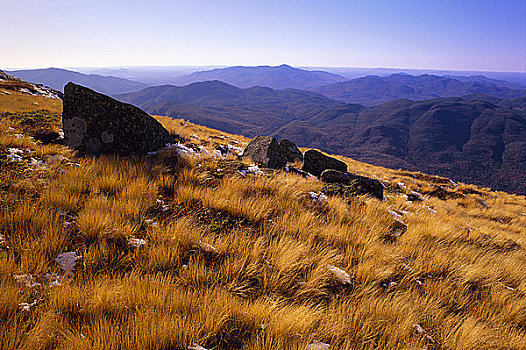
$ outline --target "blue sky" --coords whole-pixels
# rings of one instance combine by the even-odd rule
[[[418,0],[309,1],[248,1],[214,1],[188,0],[184,1],[86,0],[0,0],[0,68],[96,66],[245,65],[277,65],[285,63],[295,66],[376,67],[509,71],[526,71],[526,1],[488,0]]]

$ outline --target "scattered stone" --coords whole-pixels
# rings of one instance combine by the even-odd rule
[[[336,170],[332,169],[326,169],[321,173],[320,178],[323,181],[327,183],[331,183],[348,184],[350,180],[350,175],[349,173]]]
[[[423,207],[427,209],[430,213],[435,214],[437,213],[435,210],[430,207],[426,205],[423,205]]]
[[[149,227],[156,228],[158,227],[158,223],[152,219],[146,219],[145,222]]]
[[[403,217],[399,214],[396,212],[392,210],[387,211],[390,213],[395,220],[403,223]]]
[[[407,200],[410,201],[424,201],[425,199],[420,193],[415,191],[411,191],[408,195],[407,193]]]
[[[352,285],[352,282],[350,276],[346,271],[335,266],[329,264],[328,266],[328,270],[332,273],[333,277],[341,283],[345,285]]]
[[[21,275],[13,275],[14,278],[17,283],[25,284],[26,287],[31,288],[41,286],[41,284],[37,282],[34,276],[30,274],[25,274]]]
[[[207,253],[219,254],[219,250],[210,244],[200,241],[193,245],[194,248]]]
[[[60,266],[60,267],[64,272],[69,273],[73,270],[77,261],[78,260],[82,258],[82,256],[77,255],[76,252],[64,252],[66,253],[62,253],[57,256],[56,261]]]
[[[123,103],[84,87],[70,82],[64,87],[63,114],[63,120],[65,139],[65,144],[78,150],[80,154],[93,154],[114,153],[119,154],[144,153],[157,150],[171,142],[172,138],[164,127],[152,117],[137,107]]]
[[[288,162],[295,163],[293,162],[298,161],[302,162],[303,160],[303,155],[302,153],[296,145],[295,143],[287,139],[282,139],[279,143],[279,145],[284,156],[286,161]]]
[[[188,346],[187,349],[190,350],[207,350],[207,349],[196,343],[192,343],[194,344]]]
[[[323,193],[309,192],[309,195],[313,202],[324,202],[328,200],[327,196],[324,194]]]
[[[474,199],[476,200],[476,201],[485,208],[487,209],[491,208],[490,207],[482,198],[478,197]]]
[[[19,304],[19,308],[24,311],[29,312],[31,311],[31,308],[37,305],[38,305],[38,300],[35,299],[32,303],[21,303]]]
[[[47,280],[49,281],[49,287],[53,287],[60,286],[63,278],[62,276],[55,273],[46,273],[43,277]]]
[[[316,150],[308,150],[304,155],[303,165],[302,170],[310,173],[315,176],[319,177],[324,170],[328,169],[332,169],[337,170],[343,172],[347,172],[347,165],[343,162],[335,158],[327,156],[320,152]]]
[[[279,145],[275,138],[268,136],[257,136],[252,139],[243,151],[243,157],[249,158],[253,161],[265,167],[269,168],[278,169],[283,167],[287,164]]]
[[[307,346],[307,350],[330,350],[330,345],[326,343],[321,342],[317,340],[314,340],[312,343]]]
[[[147,241],[145,239],[137,238],[132,236],[132,237],[129,238],[127,242],[129,246],[135,248],[139,248],[147,244]]]

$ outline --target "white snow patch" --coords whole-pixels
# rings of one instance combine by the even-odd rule
[[[402,182],[398,182],[397,185],[400,189],[405,190],[406,188],[405,184]]]

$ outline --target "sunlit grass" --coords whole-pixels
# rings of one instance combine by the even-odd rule
[[[352,171],[379,178],[387,187],[384,202],[362,195],[349,203],[343,198],[329,197],[327,201],[313,202],[308,193],[322,191],[323,183],[285,172],[244,176],[234,171],[217,177],[218,160],[210,155],[181,160],[173,150],[152,157],[122,158],[114,156],[79,158],[61,144],[43,145],[17,133],[18,124],[4,120],[0,124],[0,151],[12,147],[27,148],[46,163],[44,168],[3,162],[0,200],[0,256],[0,349],[186,349],[194,343],[209,349],[304,349],[316,340],[326,343],[335,349],[524,349],[526,342],[526,277],[524,273],[526,229],[526,198],[466,185],[447,185],[449,191],[466,194],[463,198],[442,200],[427,195],[425,202],[408,202],[402,194],[413,190],[423,193],[435,178],[376,167],[341,157]],[[158,119],[185,144],[203,145],[211,151],[216,143],[240,145],[248,139],[168,118]],[[408,229],[398,240],[385,241],[395,222],[389,210],[401,212]],[[55,258],[62,252],[74,252],[81,256],[71,274],[64,274]],[[39,285],[29,287],[14,276],[30,274]],[[341,269],[348,274],[348,283],[340,282],[329,267]],[[47,273],[61,275],[59,283],[52,284]],[[52,155],[62,155],[68,160],[45,160]],[[36,301],[28,312],[19,305]],[[238,161],[230,155],[226,161]],[[482,198],[489,208],[480,205]]]

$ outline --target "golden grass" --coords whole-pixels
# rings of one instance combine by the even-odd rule
[[[282,172],[266,175],[241,175],[235,171],[217,176],[218,160],[209,156],[173,161],[175,152],[165,152],[156,157],[121,158],[117,157],[75,158],[67,148],[58,145],[48,148],[29,139],[16,137],[6,128],[18,126],[8,121],[0,125],[0,150],[17,146],[31,149],[43,158],[57,153],[71,159],[55,162],[42,169],[14,168],[10,162],[1,171],[9,181],[0,188],[0,232],[7,242],[0,247],[0,349],[185,349],[194,342],[208,349],[304,349],[316,339],[336,349],[526,349],[526,276],[524,272],[526,236],[526,198],[462,184],[447,190],[466,197],[443,200],[427,195],[425,202],[407,202],[402,192],[427,190],[432,179],[420,175],[381,168],[342,158],[354,172],[377,177],[388,186],[384,202],[364,196],[349,202],[334,196],[325,201],[313,202],[307,192],[321,192],[321,182]],[[204,145],[211,150],[215,143],[246,142],[246,138],[226,134],[179,120],[158,119],[186,144]],[[71,251],[82,256],[71,275],[64,274],[55,260],[59,253]],[[390,244],[385,238],[396,224],[388,210],[402,212],[408,231]],[[327,266],[331,265],[347,271],[351,284],[341,284]],[[30,287],[16,281],[15,275],[31,274],[40,285]],[[45,273],[61,274],[60,285],[51,285]],[[39,301],[30,311],[23,311],[18,304]],[[137,246],[132,245],[133,239],[145,240]],[[402,191],[397,183],[402,181],[408,189]],[[220,166],[236,161],[232,156]],[[490,209],[483,207],[478,199],[483,199]]]
[[[34,96],[0,89],[0,113],[9,112],[13,113],[30,112],[41,110],[46,110],[53,113],[62,113],[62,101],[59,99],[51,99],[41,96]]]

